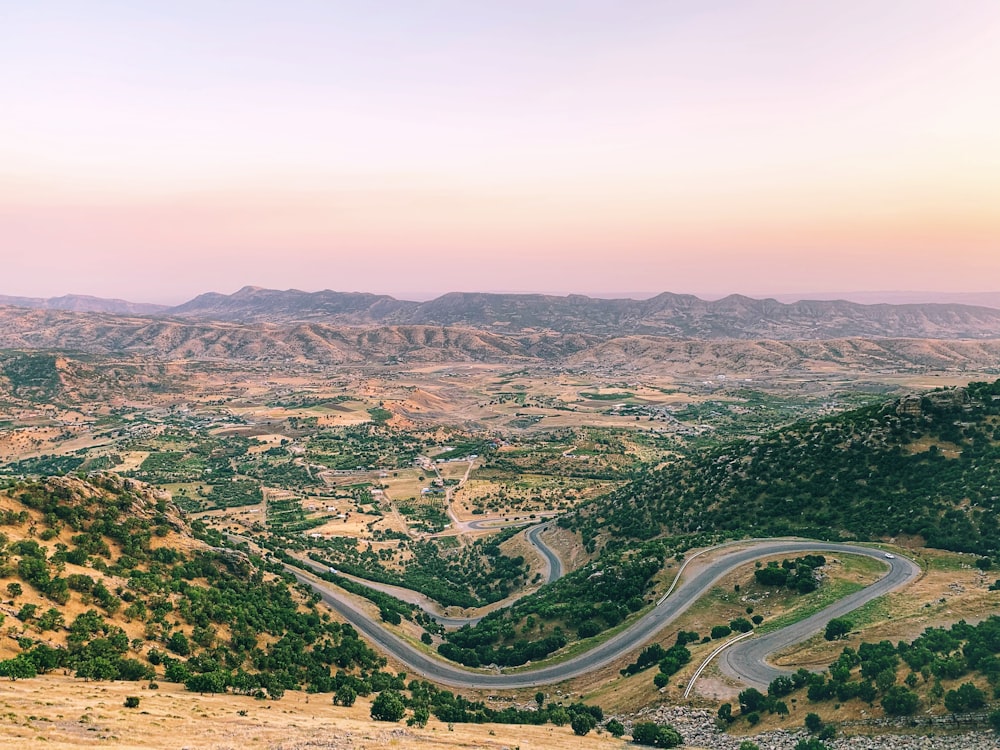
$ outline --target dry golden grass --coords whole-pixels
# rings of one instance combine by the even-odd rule
[[[452,728],[432,718],[426,728],[411,728],[398,724],[374,722],[369,719],[370,701],[360,698],[352,708],[333,706],[329,695],[286,694],[280,701],[261,701],[237,695],[199,695],[172,684],[162,684],[158,690],[149,690],[141,683],[91,683],[64,677],[49,676],[30,680],[0,683],[0,746],[64,748],[97,747],[128,748],[197,748],[201,750],[292,750],[298,748],[421,748],[425,750],[464,748],[542,750],[594,750],[623,747],[623,741],[594,733],[582,738],[575,736],[569,727],[452,724]],[[140,697],[140,707],[128,710],[123,704],[127,696]]]

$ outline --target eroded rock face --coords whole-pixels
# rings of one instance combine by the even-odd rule
[[[930,411],[952,410],[959,409],[968,404],[969,400],[968,392],[963,388],[957,388],[940,391],[935,391],[920,395],[907,396],[900,401],[895,412],[901,416],[920,416]]]

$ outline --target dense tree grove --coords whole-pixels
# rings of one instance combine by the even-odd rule
[[[754,573],[756,582],[764,586],[777,587],[785,587],[802,594],[812,592],[818,587],[815,571],[827,563],[823,555],[807,555],[791,560],[782,560],[780,564],[775,561],[770,562],[765,566],[757,568]]]
[[[659,666],[657,687],[661,687],[666,684],[668,678],[677,672],[691,660],[691,653],[685,644],[699,641],[698,633],[687,631],[681,631],[677,634],[675,644],[666,650],[658,643],[651,644],[641,651],[636,661],[619,671],[624,676],[630,676],[646,669],[655,664]]]
[[[494,664],[512,666],[542,659],[567,644],[571,633],[595,635],[617,625],[647,605],[646,597],[654,575],[660,571],[666,561],[666,546],[659,542],[654,542],[613,554],[606,554],[599,563],[576,570],[535,594],[519,601],[511,607],[490,613],[474,627],[467,626],[446,635],[447,641],[439,647],[439,652],[448,658],[470,666]],[[560,623],[547,630],[545,622]]]
[[[448,690],[442,690],[428,682],[414,680],[407,685],[410,697],[404,699],[406,706],[416,712],[423,709],[443,722],[456,723],[495,723],[540,725],[550,722],[557,725],[575,724],[574,731],[588,727],[588,731],[604,720],[604,711],[598,706],[587,705],[579,702],[565,706],[554,703],[544,704],[544,694],[537,703],[537,708],[524,709],[511,706],[503,709],[494,709],[480,701],[471,701]]]
[[[707,450],[662,469],[645,471],[626,487],[559,520],[562,525],[580,531],[585,543],[599,537],[647,540],[662,534],[692,534],[710,529],[722,536],[799,535],[821,539],[868,538],[905,533],[922,536],[931,547],[989,555],[1000,550],[1000,430],[995,423],[1000,411],[1000,382],[970,384],[965,388],[932,392],[922,397],[864,408],[813,422],[795,424],[753,441],[742,440]]]

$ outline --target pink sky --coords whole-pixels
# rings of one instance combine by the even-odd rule
[[[3,266],[0,294],[49,296],[71,292],[175,303],[205,290],[232,291],[247,283],[282,288],[361,290],[425,297],[451,290],[524,290],[589,293],[674,291],[706,294],[891,289],[970,291],[1000,289],[1000,2],[922,0],[742,2],[483,1],[225,3],[216,1],[151,4],[52,2],[5,9],[0,33],[0,232]]]

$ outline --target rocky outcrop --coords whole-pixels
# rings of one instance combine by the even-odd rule
[[[888,720],[874,720],[867,722],[855,722],[845,730],[851,733],[824,742],[832,750],[995,750],[999,746],[997,733],[982,729],[983,720],[957,722],[955,716],[930,717],[916,726],[914,719]],[[801,727],[762,732],[749,737],[727,735],[717,728],[715,715],[707,710],[676,706],[663,706],[644,710],[629,719],[621,718],[628,732],[636,721],[651,721],[674,726],[684,739],[685,745],[713,750],[738,750],[741,742],[746,739],[752,740],[763,750],[793,750],[798,741],[811,736]]]

